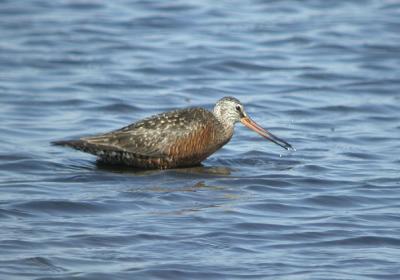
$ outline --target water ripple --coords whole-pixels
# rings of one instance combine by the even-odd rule
[[[0,6],[0,176],[0,274],[6,279],[359,279],[399,279],[398,262],[400,241],[398,237],[400,187],[399,166],[399,122],[400,4],[395,1],[257,1],[224,3],[184,1],[164,2],[135,0],[107,2],[93,1],[5,1]],[[228,144],[197,167],[158,171],[147,171],[102,164],[90,155],[49,145],[52,140],[72,138],[114,130],[136,120],[164,111],[190,106],[212,107],[216,100],[227,95],[237,96],[244,104],[250,116],[273,133],[293,144],[297,151],[287,152],[237,123],[233,139]]]

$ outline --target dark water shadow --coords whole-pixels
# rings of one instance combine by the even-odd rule
[[[137,176],[146,176],[157,175],[161,173],[172,173],[190,175],[190,174],[205,175],[227,176],[231,175],[234,170],[228,167],[224,166],[208,166],[200,165],[191,167],[183,168],[168,169],[164,170],[153,169],[149,170],[130,167],[130,166],[114,164],[108,164],[98,160],[96,162],[96,168],[100,170],[110,172],[123,174],[127,175],[129,174]]]

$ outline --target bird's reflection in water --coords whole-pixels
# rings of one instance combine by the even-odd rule
[[[124,165],[117,165],[113,164],[113,165],[105,163],[97,159],[96,163],[96,167],[100,170],[108,171],[109,172],[129,174],[143,176],[158,174],[161,172],[167,172],[173,174],[173,173],[182,174],[198,174],[224,176],[229,176],[233,171],[231,168],[222,166],[206,166],[200,165],[192,167],[163,170],[157,170],[159,169],[152,170],[138,169],[134,168]]]
[[[169,211],[151,211],[147,213],[147,215],[151,215],[159,217],[160,216],[182,216],[191,215],[198,212],[205,211],[215,208],[219,208],[223,207],[220,205],[214,204],[211,204],[207,205],[199,205],[195,207],[185,208],[181,209],[177,209]]]
[[[197,167],[183,168],[179,169],[175,169],[176,172],[183,173],[202,174],[218,175],[225,176],[230,176],[233,171],[231,168],[222,166],[195,166]]]
[[[168,184],[164,186],[154,186],[143,188],[137,189],[133,189],[130,191],[135,192],[155,192],[162,193],[183,192],[194,192],[202,190],[221,190],[224,188],[220,186],[209,185],[207,184],[203,181],[198,181],[198,182],[182,185],[184,186],[168,185]]]
[[[218,176],[230,176],[233,172],[232,168],[221,166],[204,166],[200,165],[195,167],[163,170],[151,170],[135,169],[131,167],[122,165],[112,165],[97,161],[96,167],[100,170],[128,175],[149,177],[144,180],[145,184],[138,184],[135,182],[130,186],[121,191],[121,196],[130,197],[156,197],[161,200],[165,199],[169,201],[169,195],[176,195],[174,199],[182,199],[179,203],[171,204],[170,209],[157,209],[157,207],[151,208],[145,213],[148,215],[161,216],[159,215],[170,216],[183,216],[192,214],[201,211],[206,211],[215,208],[229,210],[231,201],[241,198],[241,196],[236,194],[232,194],[228,187],[214,182],[213,177]],[[197,192],[201,193],[194,197],[201,197],[205,195],[209,195],[214,196],[214,204],[207,201],[201,201],[187,204],[183,201],[188,201],[187,197]],[[211,192],[210,194],[205,194],[204,192]],[[199,178],[204,178],[204,180],[199,180]],[[147,179],[150,179],[150,185]],[[165,177],[166,173],[169,176]]]
[[[161,199],[170,195],[173,194],[177,195],[187,202],[187,197],[194,197],[189,193],[202,192],[206,192],[214,198],[214,203],[210,203],[209,201],[201,201],[188,203],[184,203],[182,199],[179,203],[174,203],[164,209],[151,209],[146,215],[165,216],[180,216],[191,215],[197,212],[208,211],[211,209],[223,209],[226,211],[230,211],[232,200],[236,200],[240,198],[240,196],[231,196],[226,193],[227,189],[223,186],[213,185],[207,184],[203,181],[194,182],[180,186],[173,185],[155,186],[145,188],[130,190],[133,192],[137,192],[151,193]],[[199,193],[199,196],[195,195],[196,198],[202,195]]]

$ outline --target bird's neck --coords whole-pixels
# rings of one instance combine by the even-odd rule
[[[226,118],[226,116],[222,115],[220,111],[216,108],[214,108],[213,113],[216,118],[221,125],[223,129],[223,133],[224,133],[226,139],[230,139],[232,137],[234,130],[234,121],[230,121],[232,120]]]

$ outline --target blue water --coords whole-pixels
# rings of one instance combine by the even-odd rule
[[[400,1],[394,1],[134,1],[45,0],[27,1],[1,0],[0,8],[0,279],[339,279],[400,279]],[[95,157],[70,149],[51,146],[51,141],[110,131],[159,112],[191,106],[203,106],[211,109],[216,100],[228,95],[240,98],[251,117],[296,148],[297,152],[287,152],[238,124],[232,141],[204,162],[204,167],[162,171],[139,171],[97,164]]]

